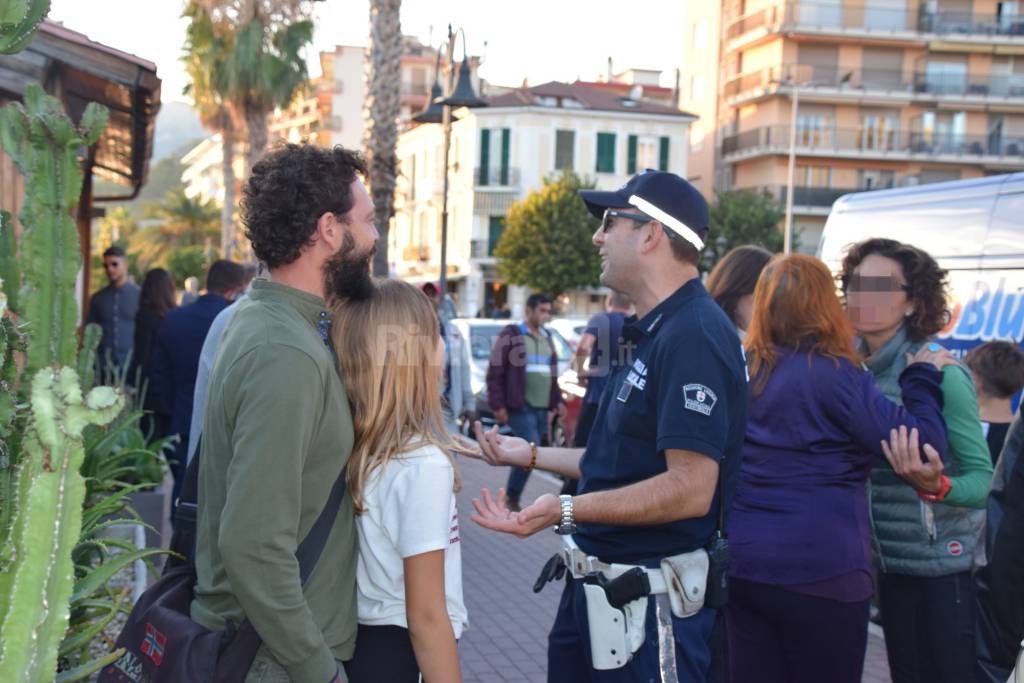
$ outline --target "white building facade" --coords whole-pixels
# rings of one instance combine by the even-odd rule
[[[449,290],[461,315],[470,316],[489,312],[495,303],[507,303],[516,317],[521,316],[528,293],[525,287],[507,286],[500,280],[493,252],[511,205],[542,186],[543,178],[566,168],[595,182],[599,189],[616,189],[640,169],[653,168],[687,176],[689,126],[695,117],[666,105],[606,93],[578,84],[553,83],[517,90],[491,99],[489,108],[458,110],[453,124],[449,168],[447,265]],[[443,130],[440,124],[426,124],[402,133],[398,145],[400,175],[396,192],[396,214],[388,237],[392,275],[414,282],[437,281],[440,275],[443,145]],[[602,307],[602,290],[571,292],[560,304],[569,315],[586,316]]]

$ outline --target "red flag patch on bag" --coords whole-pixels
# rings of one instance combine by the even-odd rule
[[[140,648],[142,653],[146,655],[158,666],[162,663],[167,637],[153,626],[151,623],[147,623],[145,629],[146,636]]]
[[[952,540],[947,545],[947,550],[951,556],[960,556],[963,552],[963,548],[962,543],[956,540]]]

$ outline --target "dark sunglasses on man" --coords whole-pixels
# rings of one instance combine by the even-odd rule
[[[655,219],[639,213],[633,213],[612,209],[607,209],[604,213],[601,224],[601,230],[606,233],[610,230],[613,222],[615,218],[625,218],[643,224]]]

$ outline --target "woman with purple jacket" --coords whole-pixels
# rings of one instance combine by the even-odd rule
[[[941,366],[953,361],[946,352],[926,346],[912,358],[900,379],[905,408],[889,401],[876,389],[872,375],[863,368],[854,347],[854,333],[838,299],[834,281],[825,265],[811,256],[795,255],[774,259],[764,270],[754,292],[753,316],[746,345],[750,369],[748,424],[737,489],[728,525],[731,550],[730,601],[727,610],[731,680],[740,683],[805,682],[860,683],[866,646],[869,603],[873,590],[866,484],[874,459],[884,460],[883,443],[898,426],[920,429],[921,441],[944,453],[948,444],[942,415]]]

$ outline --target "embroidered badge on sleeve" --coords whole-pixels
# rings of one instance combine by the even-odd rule
[[[684,406],[687,410],[695,411],[707,416],[710,416],[717,401],[717,396],[711,389],[702,384],[692,383],[683,386]]]

